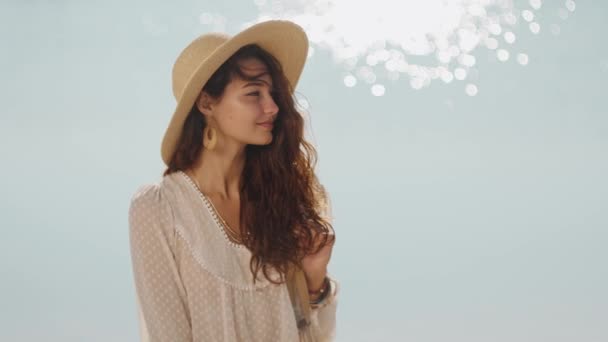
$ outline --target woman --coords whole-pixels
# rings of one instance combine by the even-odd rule
[[[326,271],[335,239],[328,215],[329,211],[327,197],[314,172],[316,152],[303,138],[303,119],[294,106],[293,92],[307,57],[308,39],[299,26],[287,21],[269,21],[252,26],[232,37],[219,34],[206,34],[195,40],[182,51],[173,68],[173,91],[178,103],[162,142],[161,155],[167,167],[160,182],[140,186],[131,200],[129,215],[131,251],[142,339],[146,341],[326,341],[334,339],[338,284]]]

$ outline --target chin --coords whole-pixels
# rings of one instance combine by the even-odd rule
[[[251,145],[257,145],[262,146],[271,144],[273,140],[273,136],[271,134],[270,137],[267,137],[255,140],[250,142]]]
[[[273,138],[271,134],[271,137],[265,141],[262,145],[268,145],[272,143],[273,142]]]

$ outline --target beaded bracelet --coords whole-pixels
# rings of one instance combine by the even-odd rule
[[[329,292],[330,288],[330,282],[328,277],[326,276],[323,281],[323,283],[320,289],[316,291],[314,291],[308,290],[309,295],[316,295],[320,294],[318,298],[317,299],[313,301],[309,301],[310,305],[314,305],[318,304],[323,301]]]

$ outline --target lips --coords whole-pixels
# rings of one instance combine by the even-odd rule
[[[259,123],[258,124],[258,125],[268,128],[272,128],[274,124],[273,125],[273,120],[270,120],[265,122]]]

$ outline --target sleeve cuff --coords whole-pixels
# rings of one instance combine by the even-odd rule
[[[322,301],[316,304],[311,304],[311,309],[314,311],[319,310],[332,303],[336,298],[338,294],[339,289],[339,285],[337,281],[331,276],[328,274],[329,281],[330,287],[329,293],[326,296]]]

